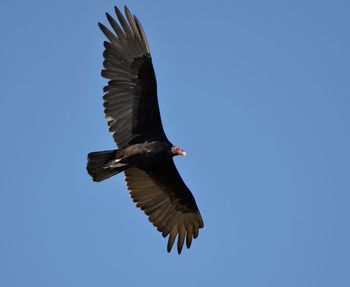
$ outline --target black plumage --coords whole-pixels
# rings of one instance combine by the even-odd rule
[[[165,237],[169,235],[167,250],[170,252],[177,236],[178,237],[177,248],[180,254],[184,243],[189,248],[193,239],[198,236],[199,228],[203,228],[203,221],[193,196],[183,181],[173,161],[173,156],[186,154],[183,150],[172,145],[166,136],[162,125],[158,103],[156,79],[146,36],[139,20],[125,7],[126,20],[117,7],[115,7],[115,12],[120,24],[107,13],[107,18],[114,32],[112,32],[99,22],[99,26],[109,41],[104,43],[105,49],[102,76],[109,80],[108,84],[104,89],[104,110],[110,131],[119,149],[99,152],[93,152],[88,155],[87,169],[94,181],[101,181],[121,172],[125,172],[125,178],[129,192],[137,207],[142,209],[156,228]]]

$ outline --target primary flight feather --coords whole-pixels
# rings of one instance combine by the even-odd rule
[[[167,248],[169,253],[177,236],[177,250],[180,255],[184,242],[189,249],[193,238],[198,237],[199,229],[204,226],[202,218],[192,194],[183,181],[173,161],[173,157],[177,155],[186,155],[185,151],[175,146],[167,139],[162,125],[158,103],[156,81],[149,48],[145,33],[137,17],[132,15],[125,5],[125,18],[116,6],[115,12],[120,24],[110,15],[106,14],[113,32],[99,22],[99,26],[108,40],[104,42],[105,49],[102,76],[109,80],[108,84],[104,89],[104,110],[110,131],[119,149],[88,153],[87,169],[94,181],[101,181],[121,172],[124,172],[128,190],[137,207],[142,209],[156,228],[164,237],[169,236]]]

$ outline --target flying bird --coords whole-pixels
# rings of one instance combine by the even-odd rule
[[[99,182],[124,171],[128,190],[137,207],[141,208],[148,217],[149,221],[162,233],[163,237],[168,237],[167,251],[170,252],[177,236],[177,250],[180,255],[185,241],[188,249],[191,245],[192,238],[197,238],[199,231],[204,225],[194,197],[182,179],[173,161],[173,157],[179,155],[187,155],[184,150],[172,144],[167,138],[163,129],[158,103],[156,79],[149,47],[145,33],[138,18],[130,13],[129,9],[125,6],[125,18],[116,6],[115,12],[120,24],[106,12],[107,19],[114,32],[99,23],[100,28],[108,40],[104,42],[104,58],[102,76],[109,80],[108,85],[104,87],[104,112],[109,128],[119,149],[94,152],[88,154],[87,170],[95,182]]]

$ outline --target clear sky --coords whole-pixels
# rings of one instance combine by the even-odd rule
[[[0,5],[0,92],[1,163],[0,203],[0,287],[147,286],[210,286],[271,287],[350,286],[350,194],[350,71],[350,1],[289,1],[283,0],[249,1],[67,1],[19,1],[1,0]],[[100,75],[104,37],[97,27],[98,20],[106,23],[104,12],[112,12],[115,4],[121,7],[126,3],[142,22],[148,37],[157,76],[161,114],[169,140],[188,151],[188,158],[176,158],[176,163],[185,181],[195,196],[206,226],[189,249],[181,255],[166,253],[166,242],[129,198],[122,175],[101,183],[93,183],[85,170],[87,152],[115,148],[103,116],[102,89],[106,82]]]

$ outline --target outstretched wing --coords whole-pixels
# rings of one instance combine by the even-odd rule
[[[157,93],[156,80],[146,36],[139,20],[129,12],[128,8],[125,5],[126,20],[116,6],[115,8],[116,14],[121,26],[108,14],[106,14],[109,22],[115,33],[113,33],[99,22],[99,26],[110,42],[104,42],[104,70],[102,70],[102,76],[110,80],[104,90],[105,94],[104,99],[105,115],[108,122],[110,132],[113,134],[114,139],[120,148],[132,144],[155,140],[167,141],[167,139],[162,126],[157,97]]]
[[[187,248],[191,245],[192,239],[197,237],[199,232],[199,228],[203,228],[204,224],[194,198],[192,194],[183,181],[172,159],[159,166],[146,171],[135,168],[130,168],[125,171],[125,177],[130,195],[137,206],[143,210],[158,231],[162,232],[163,237],[169,236],[167,249],[170,253],[177,235],[178,236],[177,247],[178,252],[180,255],[185,239]]]

